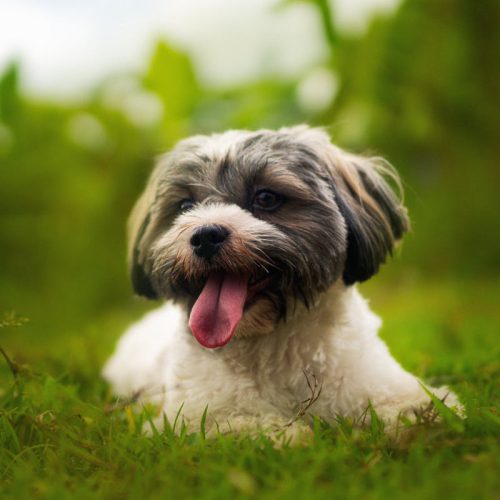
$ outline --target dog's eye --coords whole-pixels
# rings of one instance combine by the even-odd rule
[[[255,209],[267,211],[273,211],[280,207],[284,200],[283,196],[280,195],[269,190],[259,190],[255,195],[253,201],[253,206]]]
[[[195,204],[194,200],[190,198],[186,198],[188,199],[183,199],[179,204],[179,208],[181,212],[185,212],[193,208]]]

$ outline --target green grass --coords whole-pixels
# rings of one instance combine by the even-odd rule
[[[385,321],[382,334],[404,366],[433,383],[448,383],[459,393],[467,408],[468,418],[460,426],[453,422],[415,426],[412,440],[394,444],[375,425],[365,430],[354,429],[345,421],[333,426],[315,422],[314,442],[309,447],[276,449],[266,438],[226,437],[205,440],[203,433],[174,435],[169,431],[146,438],[140,431],[150,409],[134,412],[128,406],[110,411],[111,394],[99,377],[99,369],[121,329],[139,311],[118,311],[75,334],[34,337],[27,325],[13,326],[12,318],[5,318],[0,344],[9,358],[0,360],[0,497],[5,498],[218,498],[248,497],[271,498],[495,498],[500,490],[499,469],[498,341],[500,318],[498,309],[500,286],[494,283],[446,282],[430,285],[408,279],[396,283],[368,284],[363,290]]]

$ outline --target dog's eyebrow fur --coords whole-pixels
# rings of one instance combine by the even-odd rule
[[[268,164],[259,171],[256,177],[255,184],[260,187],[267,187],[280,193],[287,196],[300,198],[306,200],[312,199],[316,196],[311,187],[298,176],[293,173],[283,165],[272,165]]]

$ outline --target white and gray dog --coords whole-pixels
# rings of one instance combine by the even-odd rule
[[[340,415],[360,421],[370,404],[381,418],[393,424],[401,413],[409,414],[429,404],[429,396],[416,377],[402,369],[377,334],[381,323],[354,286],[374,275],[408,228],[407,211],[384,179],[389,176],[398,183],[397,176],[382,160],[351,155],[332,145],[323,130],[301,126],[273,131],[233,131],[211,136],[197,136],[181,141],[171,152],[161,158],[131,216],[129,262],[134,289],[139,295],[168,301],[134,325],[123,336],[103,372],[116,393],[158,404],[160,426],[164,415],[172,422],[180,416],[189,427],[197,428],[207,407],[207,424],[218,430],[242,432],[285,430],[292,437],[307,427],[307,413],[332,421]],[[431,390],[449,406],[459,405],[455,395],[444,388]]]

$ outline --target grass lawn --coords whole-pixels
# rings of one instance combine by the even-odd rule
[[[391,442],[377,425],[361,431],[344,422],[332,426],[316,421],[314,442],[310,447],[276,449],[264,437],[254,440],[244,437],[220,437],[210,441],[200,433],[176,436],[169,432],[146,437],[141,432],[142,423],[148,418],[148,409],[134,413],[129,406],[109,411],[112,396],[99,377],[99,369],[124,325],[140,314],[141,305],[117,311],[72,334],[47,333],[43,336],[29,325],[11,326],[12,319],[4,315],[0,343],[7,357],[0,359],[0,497],[5,498],[213,498],[254,497],[265,498],[481,498],[497,498],[500,493],[499,392],[500,283],[451,281],[429,284],[409,279],[395,283],[375,281],[362,287],[376,311],[384,317],[383,336],[404,366],[431,383],[451,385],[466,405],[468,417],[462,422],[458,420],[415,426],[414,438],[404,443]]]

